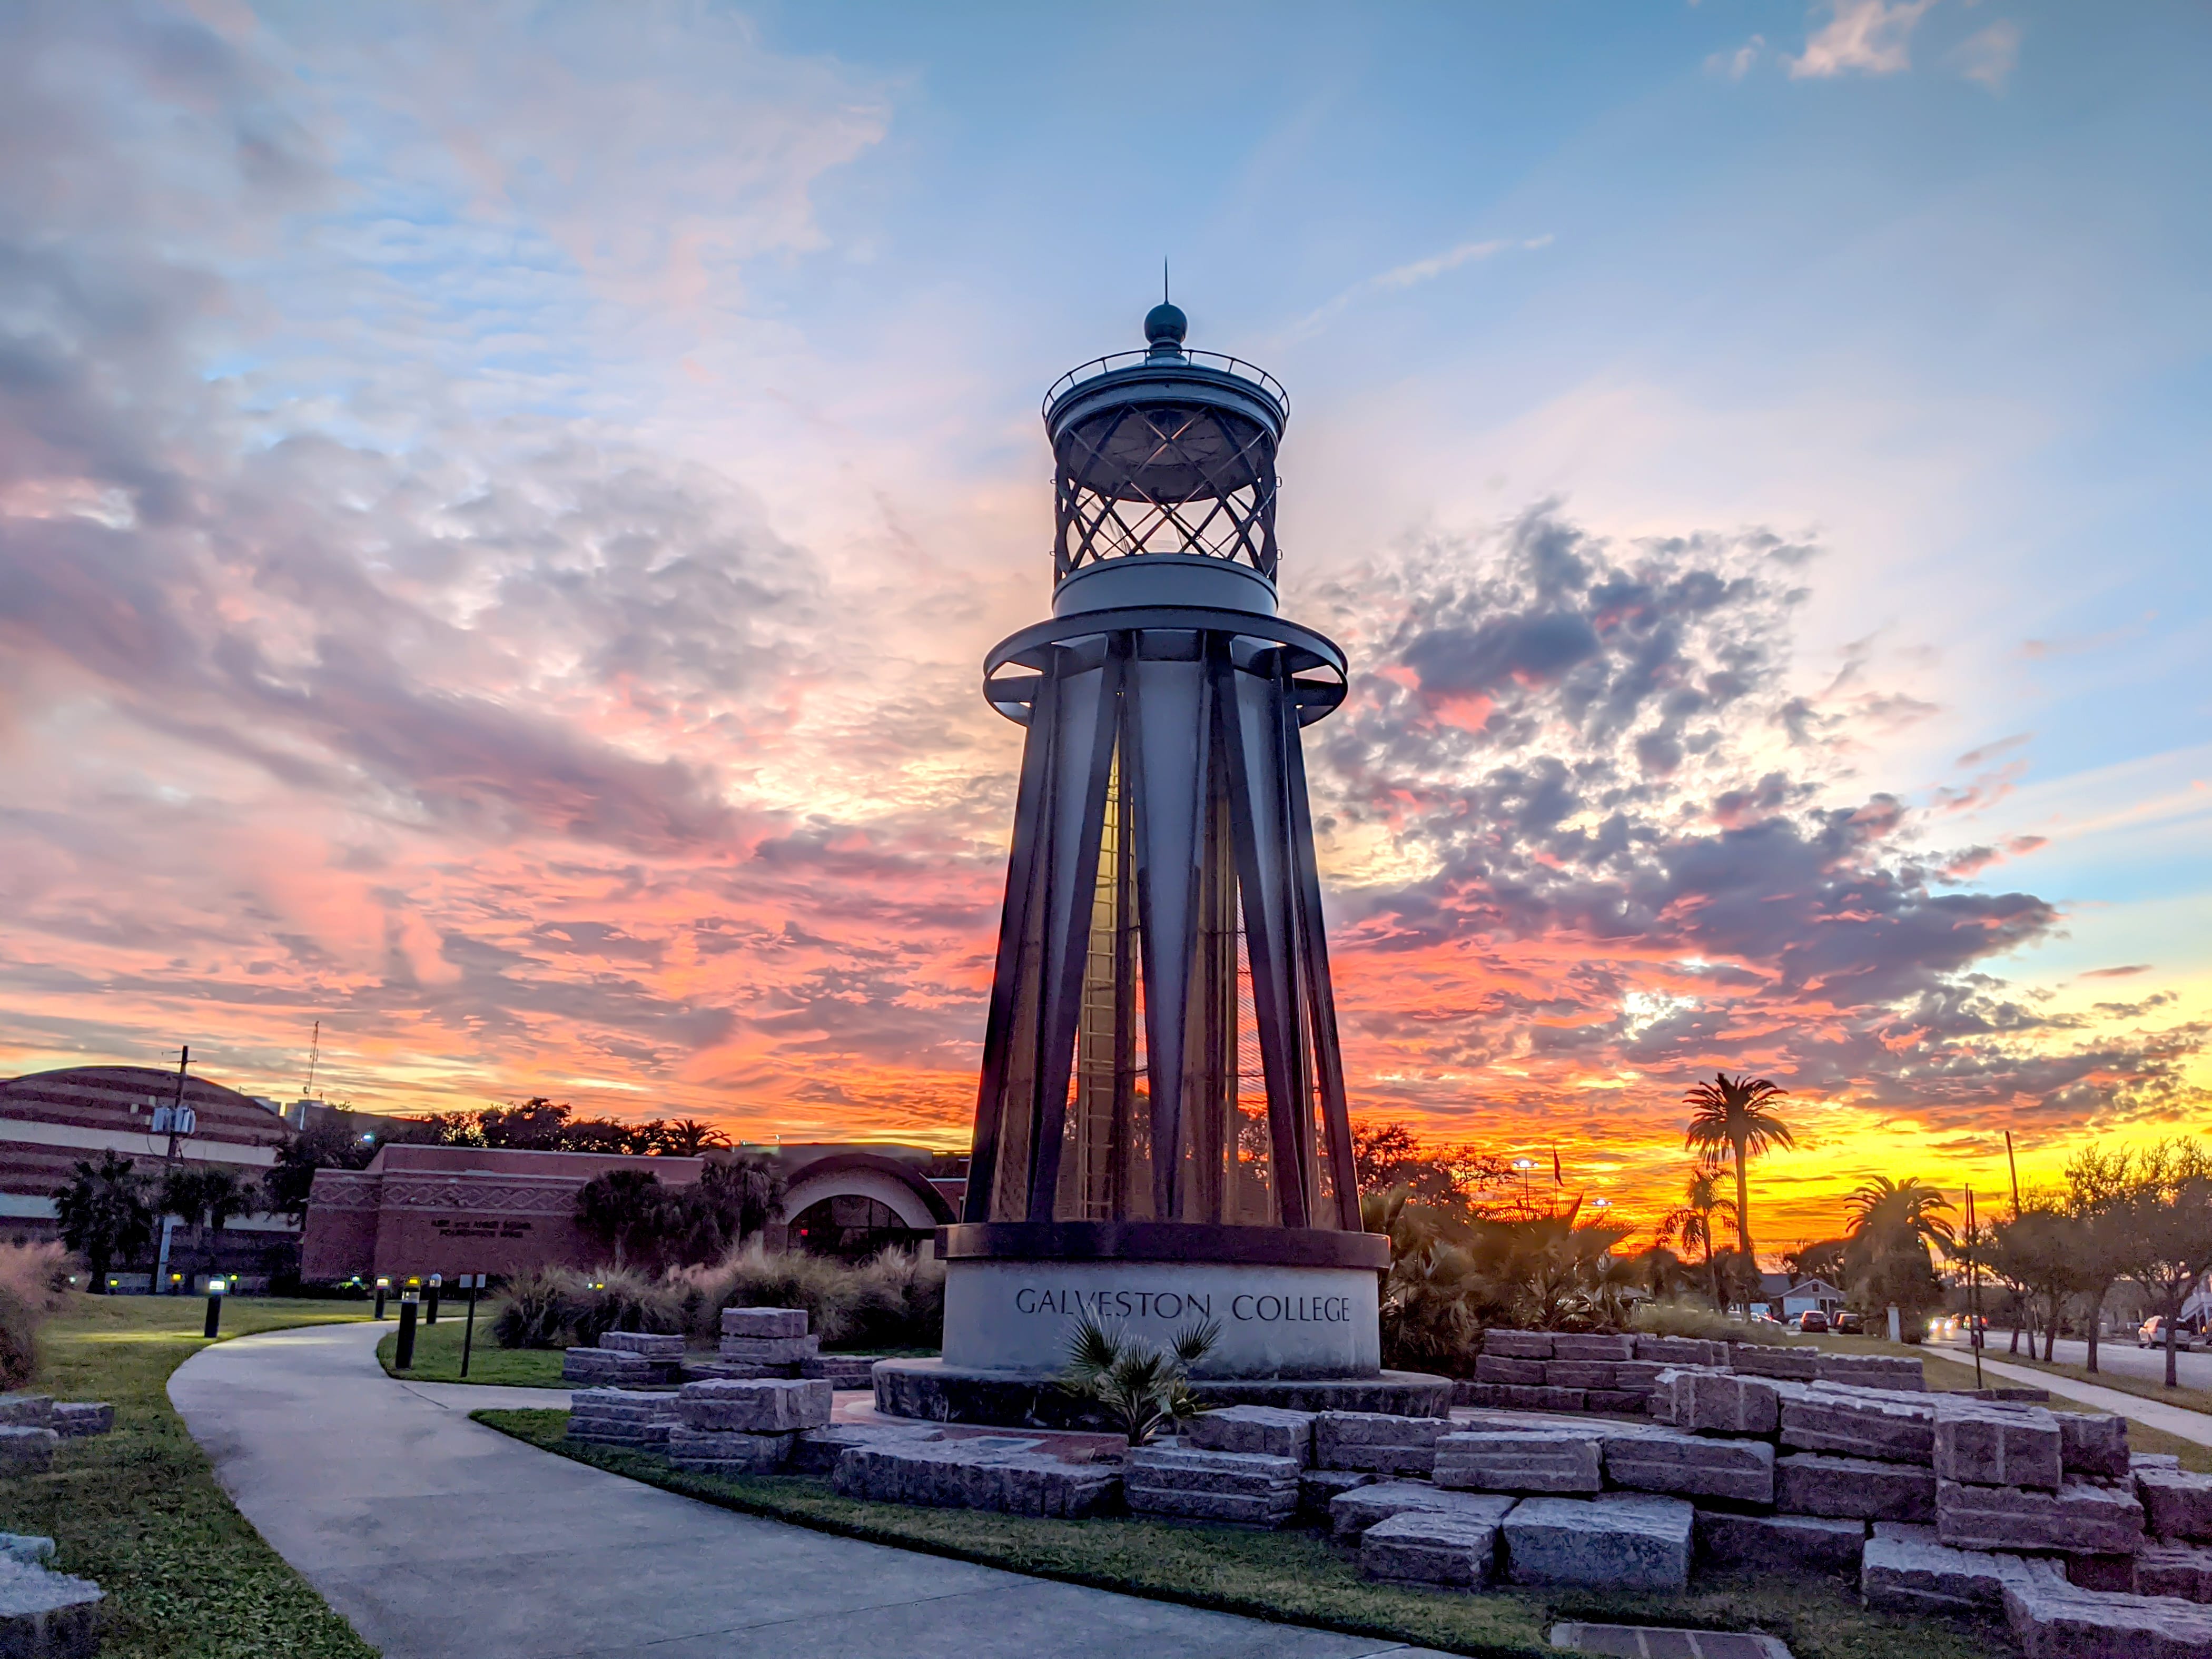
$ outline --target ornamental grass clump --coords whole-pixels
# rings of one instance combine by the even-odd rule
[[[825,1348],[894,1347],[933,1349],[941,1346],[945,1270],[942,1263],[893,1246],[858,1266],[801,1251],[769,1253],[757,1241],[732,1251],[715,1265],[672,1273],[670,1282],[683,1288],[690,1331],[700,1340],[711,1341],[719,1335],[720,1312],[726,1307],[763,1306],[804,1309],[809,1316],[809,1328]]]
[[[27,1387],[37,1370],[37,1334],[48,1315],[67,1304],[71,1261],[61,1245],[47,1242],[0,1246],[0,1389],[13,1389]]]
[[[685,1330],[686,1298],[683,1289],[628,1270],[604,1269],[587,1273],[564,1267],[550,1267],[514,1277],[491,1322],[493,1338],[504,1349],[595,1346],[608,1330],[677,1334]]]
[[[1163,1426],[1194,1419],[1205,1410],[1190,1388],[1188,1372],[1217,1344],[1221,1327],[1213,1321],[1178,1331],[1165,1352],[1130,1335],[1121,1327],[1106,1328],[1087,1314],[1079,1320],[1069,1336],[1067,1364],[1058,1382],[1062,1390],[1095,1406],[1120,1427],[1132,1447],[1146,1443]]]

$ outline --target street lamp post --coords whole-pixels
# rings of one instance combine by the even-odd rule
[[[443,1282],[442,1274],[433,1273],[428,1276],[425,1324],[434,1325],[438,1322],[441,1291]]]
[[[207,1296],[204,1336],[210,1340],[218,1335],[222,1302],[227,1288],[226,1279],[211,1276],[207,1282]]]
[[[391,1282],[387,1276],[379,1276],[375,1279],[374,1319],[380,1322],[386,1317],[387,1302]]]

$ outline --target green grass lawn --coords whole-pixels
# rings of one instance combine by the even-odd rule
[[[1710,1578],[1682,1595],[1560,1591],[1447,1595],[1370,1583],[1358,1575],[1353,1554],[1310,1531],[1265,1532],[1126,1517],[1061,1522],[968,1510],[942,1510],[841,1498],[821,1480],[773,1477],[726,1479],[674,1472],[660,1459],[611,1448],[569,1444],[564,1411],[481,1411],[476,1419],[545,1449],[707,1502],[856,1538],[1147,1597],[1387,1638],[1460,1653],[1533,1658],[1546,1653],[1548,1626],[1560,1618],[1758,1630],[1781,1637],[1798,1659],[1991,1659],[2011,1650],[1993,1626],[1872,1613],[1858,1606],[1855,1577],[1809,1574]]]
[[[377,1343],[376,1356],[387,1374],[419,1381],[557,1389],[568,1386],[562,1382],[562,1354],[560,1350],[501,1350],[489,1339],[489,1308],[480,1304],[467,1378],[461,1377],[459,1370],[465,1330],[464,1320],[444,1308],[437,1326],[418,1325],[412,1367],[404,1373],[394,1370],[398,1336],[397,1324]]]
[[[116,1431],[106,1437],[63,1442],[49,1474],[0,1478],[0,1529],[53,1536],[59,1569],[97,1580],[107,1592],[105,1659],[373,1659],[374,1652],[263,1540],[226,1497],[166,1397],[166,1382],[177,1366],[203,1346],[201,1298],[82,1296],[46,1325],[40,1336],[40,1365],[34,1388],[58,1398],[110,1401],[116,1407]],[[222,1312],[225,1338],[279,1328],[358,1319],[365,1310],[350,1304],[231,1298]]]

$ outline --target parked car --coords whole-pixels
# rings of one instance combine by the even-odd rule
[[[1864,1334],[1864,1321],[1860,1314],[1848,1310],[1838,1311],[1832,1322],[1833,1334],[1857,1335]]]
[[[2154,1316],[2143,1322],[2137,1333],[2138,1347],[2165,1347],[2166,1320],[2162,1316]],[[2185,1325],[2177,1328],[2175,1334],[2175,1346],[2179,1351],[2193,1352],[2197,1346],[2197,1334]]]
[[[1802,1311],[1797,1322],[1797,1328],[1803,1334],[1826,1334],[1830,1329],[1830,1323],[1826,1313],[1817,1308]]]

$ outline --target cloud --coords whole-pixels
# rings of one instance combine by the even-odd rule
[[[1278,343],[1285,344],[1310,337],[1359,298],[1371,294],[1401,291],[1428,282],[1467,264],[1484,262],[1505,251],[1535,252],[1551,245],[1554,238],[1548,233],[1521,240],[1498,239],[1462,243],[1449,250],[1385,270],[1346,289],[1291,326]]]
[[[1952,55],[1965,78],[1977,82],[1994,92],[2001,92],[2018,63],[2021,35],[2019,25],[2008,20],[2000,20],[1969,37],[1956,48]]]
[[[1766,44],[1762,35],[1755,34],[1732,52],[1715,52],[1705,60],[1707,72],[1723,75],[1733,81],[1741,81],[1756,64],[1765,48]]]
[[[1910,68],[1909,39],[1934,0],[1831,0],[1829,21],[1808,39],[1802,54],[1788,60],[1790,78],[1832,78],[1851,71],[1879,76],[1899,73]]]

